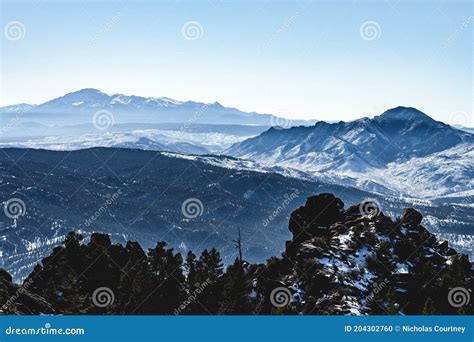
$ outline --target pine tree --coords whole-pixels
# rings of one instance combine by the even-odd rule
[[[196,262],[196,255],[191,251],[189,251],[186,257],[185,264],[185,268],[187,273],[186,282],[186,289],[189,295],[191,293],[195,290],[195,285],[198,281],[198,274]]]
[[[247,279],[245,268],[245,263],[237,258],[231,266],[229,266],[223,278],[223,295],[221,300],[219,314],[230,314],[243,315],[252,313],[252,308],[249,296],[251,289],[248,277]]]
[[[163,314],[172,314],[177,307],[181,304],[185,297],[185,279],[182,271],[183,261],[180,253],[173,254],[173,249],[165,249],[166,242],[158,242],[156,247],[148,251],[148,257],[150,269],[153,278],[153,288],[147,300],[148,307],[153,308]]]
[[[218,314],[219,304],[222,294],[222,286],[223,264],[219,252],[214,248],[209,251],[204,249],[197,264],[197,269],[199,274],[198,281],[200,293],[197,299],[197,309],[203,314]]]

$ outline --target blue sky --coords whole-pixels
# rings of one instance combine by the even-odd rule
[[[108,93],[121,93],[148,96],[166,96],[180,100],[215,101],[244,110],[278,114],[290,118],[310,118],[330,120],[347,120],[376,115],[388,108],[400,105],[417,107],[437,119],[450,123],[457,121],[473,126],[472,113],[472,85],[473,67],[472,51],[474,18],[471,1],[316,1],[312,2],[236,1],[101,1],[2,1],[1,25],[3,33],[1,47],[1,105],[7,105],[22,102],[39,103],[78,89],[92,87]],[[20,22],[21,39],[12,38],[7,32],[12,22]]]

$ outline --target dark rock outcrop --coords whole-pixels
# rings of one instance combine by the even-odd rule
[[[21,286],[12,283],[10,275],[0,269],[0,304],[4,306],[1,313],[22,314],[60,313],[66,314],[176,314],[176,310],[188,298],[195,295],[199,302],[178,310],[179,314],[335,314],[369,315],[474,314],[473,304],[468,301],[460,306],[452,305],[451,289],[460,288],[472,298],[473,267],[467,256],[449,247],[447,242],[439,243],[436,237],[421,225],[422,215],[413,209],[406,209],[400,219],[395,221],[382,214],[381,207],[367,215],[358,204],[345,211],[341,200],[330,194],[325,193],[308,198],[306,204],[292,212],[289,224],[294,239],[288,241],[282,258],[272,257],[264,264],[253,265],[238,259],[223,272],[222,261],[217,250],[203,251],[199,258],[190,251],[185,259],[162,242],[145,252],[137,242],[129,242],[124,246],[111,243],[107,234],[94,234],[88,244],[82,243],[82,235],[69,233],[63,246],[54,248],[51,255],[43,259]],[[106,288],[113,299],[108,307],[94,305],[93,297],[95,290]],[[205,283],[207,288],[195,291]]]
[[[340,199],[329,193],[322,193],[308,198],[305,205],[297,209],[291,214],[289,224],[289,230],[292,232],[294,241],[303,241],[313,236],[325,234],[328,227],[341,219],[344,203]]]
[[[412,208],[409,208],[405,209],[401,218],[401,224],[406,227],[410,228],[414,228],[418,227],[421,223],[423,217],[419,212]]]
[[[0,268],[0,314],[12,315],[23,315],[54,314],[54,310],[50,304],[42,297],[30,291],[31,283],[27,282],[21,285],[14,284],[10,275],[4,270]]]
[[[438,243],[437,238],[421,225],[423,217],[419,212],[411,208],[405,209],[401,218],[395,222],[382,214],[381,208],[375,207],[373,212],[364,215],[361,205],[354,205],[344,212],[342,202],[328,193],[309,198],[306,205],[298,209],[291,215],[290,228],[294,238],[286,244],[285,256],[294,267],[290,273],[286,275],[286,284],[300,293],[304,293],[306,301],[312,303],[311,313],[336,314],[451,314],[473,312],[472,304],[468,303],[462,308],[457,308],[449,304],[448,295],[451,288],[460,287],[470,290],[473,278],[472,265],[467,256],[459,253],[449,247],[447,242]],[[299,303],[292,303],[297,308]],[[309,308],[302,308],[304,313]]]
[[[109,236],[110,235],[106,234],[95,233],[91,235],[91,243],[95,244],[95,245],[107,248],[111,246],[111,241]]]

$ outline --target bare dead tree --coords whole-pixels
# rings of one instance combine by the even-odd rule
[[[239,255],[239,260],[241,261],[243,260],[242,255],[242,248],[241,231],[239,226],[238,231],[238,237],[237,239],[232,241],[233,242],[235,247],[238,249]]]

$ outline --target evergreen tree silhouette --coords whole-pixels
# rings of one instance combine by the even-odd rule
[[[219,314],[242,315],[250,314],[252,311],[249,295],[251,291],[251,287],[246,272],[246,263],[237,258],[233,264],[229,266],[223,278],[223,295],[221,300]]]
[[[153,282],[152,289],[146,301],[146,307],[151,313],[158,311],[162,314],[172,314],[176,308],[180,305],[185,298],[185,279],[182,271],[183,261],[180,253],[173,254],[173,248],[166,249],[166,243],[160,240],[154,249],[149,249],[148,255],[149,265]]]

